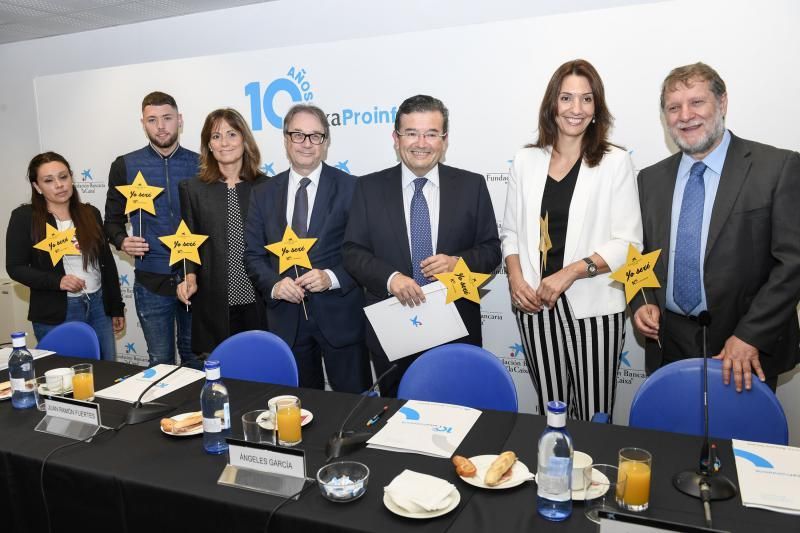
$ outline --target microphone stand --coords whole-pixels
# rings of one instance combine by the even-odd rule
[[[385,377],[397,368],[397,364],[394,364],[379,376],[374,383],[362,396],[353,408],[348,414],[341,426],[338,432],[331,436],[326,445],[326,462],[352,452],[360,447],[374,435],[369,432],[344,431],[345,426],[359,407],[363,404],[365,400],[378,386]]]
[[[146,393],[156,385],[185,366],[184,362],[163,376],[149,384],[140,395],[128,412],[125,419],[126,425],[133,425],[145,422],[161,417],[165,414],[173,410],[175,407],[159,402],[152,402],[142,403],[142,399]]]
[[[704,438],[698,470],[689,470],[678,473],[673,477],[673,484],[677,490],[685,494],[699,499],[703,502],[705,519],[707,527],[712,528],[711,505],[711,500],[725,500],[734,497],[737,493],[737,487],[725,476],[717,472],[716,445],[711,445],[709,434],[708,368],[708,358],[707,329],[711,322],[711,316],[706,310],[698,314],[698,322],[702,329],[703,369]]]

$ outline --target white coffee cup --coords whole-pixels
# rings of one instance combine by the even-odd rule
[[[74,371],[70,368],[57,368],[46,371],[45,374],[48,389],[55,394],[62,394],[72,390],[72,378],[74,375]]]
[[[585,453],[580,451],[573,451],[573,458],[572,481],[572,490],[584,490],[584,469],[594,463],[592,457]]]

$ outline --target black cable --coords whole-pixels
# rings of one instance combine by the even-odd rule
[[[309,480],[309,484],[305,486],[299,491],[287,497],[271,510],[265,525],[264,532],[268,533],[270,524],[273,517],[281,507],[296,497],[299,499],[303,494],[312,487],[316,485],[316,480]]]
[[[44,457],[40,471],[40,487],[44,508],[47,528],[47,532],[51,532],[51,523],[49,514],[49,510],[46,497],[44,485],[44,478],[45,466],[52,455],[61,450],[71,446],[87,442],[93,438],[101,435],[109,431],[116,431],[126,424],[123,423],[123,425],[116,428],[106,427],[100,431],[81,440],[71,442],[58,446],[52,450]]]

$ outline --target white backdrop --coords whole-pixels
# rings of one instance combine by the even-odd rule
[[[390,139],[393,108],[408,96],[421,92],[438,96],[448,105],[451,113],[449,164],[485,174],[499,223],[502,218],[509,161],[520,146],[533,140],[539,101],[553,69],[568,59],[584,57],[595,65],[605,80],[608,103],[617,120],[612,140],[627,147],[639,169],[670,154],[658,108],[659,85],[671,67],[702,59],[718,69],[729,85],[729,127],[742,136],[797,149],[799,134],[794,125],[800,103],[789,95],[800,85],[800,73],[783,65],[800,52],[793,26],[786,18],[774,21],[773,42],[749,42],[746,31],[720,45],[720,35],[689,24],[673,25],[675,2],[662,3],[363,39],[153,63],[42,77],[35,81],[42,148],[60,151],[71,161],[83,198],[101,208],[104,204],[108,169],[115,156],[143,146],[146,141],[139,124],[141,97],[154,89],[175,95],[184,117],[183,145],[196,150],[205,114],[216,107],[233,106],[249,118],[263,155],[264,170],[273,175],[287,167],[279,129],[269,122],[270,115],[282,116],[296,98],[309,100],[330,113],[334,125],[328,163],[360,175],[397,163]],[[533,411],[533,393],[521,353],[503,272],[497,273],[482,304],[485,346],[502,360],[516,381],[523,411]],[[631,398],[643,376],[642,350],[629,331],[619,377],[620,386],[615,419],[624,423]],[[121,358],[145,362],[146,352],[134,311],[131,290],[133,279],[131,263],[120,259],[121,284],[128,306],[129,328],[117,347]],[[741,27],[741,11],[731,16],[711,5],[692,5],[692,18],[712,22],[719,28]],[[778,92],[766,91],[764,79],[780,71]],[[764,109],[764,99],[780,103],[780,119]]]

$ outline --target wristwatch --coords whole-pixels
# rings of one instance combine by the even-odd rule
[[[587,257],[583,259],[587,264],[587,273],[589,278],[592,278],[596,276],[598,272],[598,268],[597,265],[589,258]]]

